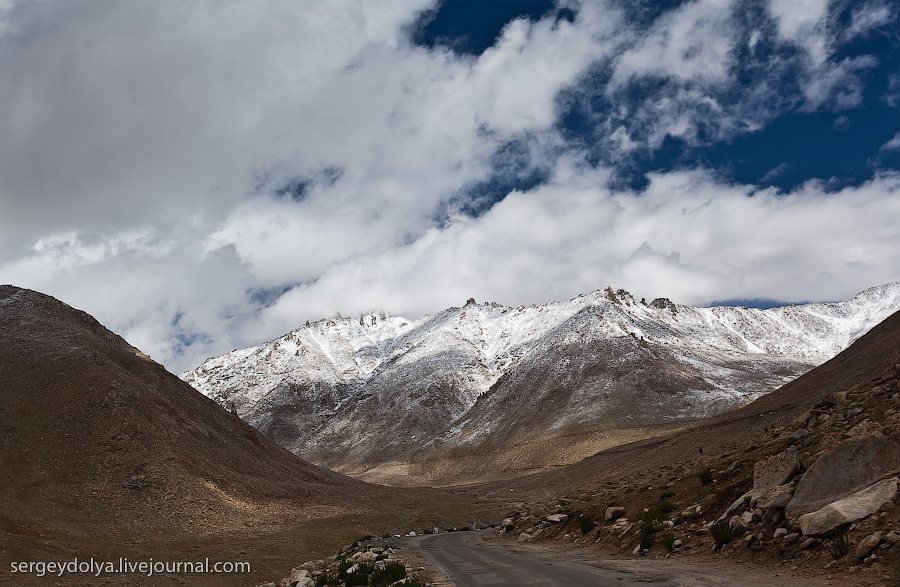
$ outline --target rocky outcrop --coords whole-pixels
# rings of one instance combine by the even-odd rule
[[[785,512],[789,520],[795,520],[804,514],[814,512],[833,502],[855,494],[875,482],[887,476],[900,473],[900,435],[895,434],[888,437],[878,433],[847,439],[825,451],[809,468],[797,486],[796,492],[787,507]]]
[[[751,494],[751,506],[755,504],[774,487],[783,485],[793,478],[800,468],[800,463],[795,449],[792,447],[783,452],[757,462],[754,467],[753,480],[753,488]]]
[[[831,503],[814,512],[801,515],[798,519],[802,534],[806,536],[826,537],[841,529],[845,528],[856,521],[867,517],[893,502],[897,495],[900,480],[895,477],[879,482],[850,496]]]

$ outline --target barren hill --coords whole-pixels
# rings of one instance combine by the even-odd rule
[[[456,501],[430,491],[407,493],[362,483],[305,462],[260,434],[257,430],[202,395],[99,324],[94,318],[41,293],[4,285],[0,290],[0,546],[3,562],[0,577],[22,585],[23,577],[10,577],[8,561],[41,559],[40,553],[62,555],[83,551],[112,554],[127,548],[169,560],[188,555],[178,545],[196,553],[203,548],[219,549],[234,559],[249,558],[262,572],[263,558],[287,540],[292,548],[314,550],[328,543],[339,544],[364,533],[401,527],[425,510],[453,514]],[[277,535],[253,546],[249,537],[263,533]]]

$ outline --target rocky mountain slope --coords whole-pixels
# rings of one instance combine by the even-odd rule
[[[900,508],[898,502],[900,459],[900,311],[886,319],[836,357],[782,387],[737,410],[660,437],[619,446],[567,467],[481,488],[483,498],[509,495],[510,506],[501,533],[511,540],[547,542],[629,557],[682,558],[707,564],[767,569],[786,584],[897,585],[900,580]]]
[[[122,555],[137,560],[187,560],[218,555],[218,560],[248,560],[261,577],[282,548],[315,550],[330,542],[333,547],[366,533],[387,531],[440,508],[449,517],[457,510],[470,511],[469,503],[427,489],[413,492],[370,485],[306,463],[202,395],[87,315],[43,294],[11,286],[0,286],[0,560],[0,584],[48,584],[36,577],[11,573],[9,561],[64,560],[86,555],[112,561]],[[153,584],[249,584],[249,576],[155,577]],[[91,579],[93,585],[143,584],[140,577],[114,575]],[[85,585],[85,576],[74,574],[52,583]]]
[[[900,306],[900,282],[867,290],[844,302],[810,304],[762,310],[737,307],[694,308],[659,299],[646,303],[623,291],[601,290],[561,303],[515,308],[474,302],[415,320],[381,314],[323,320],[303,326],[273,341],[210,359],[180,377],[209,397],[231,409],[277,442],[311,461],[340,471],[384,481],[459,479],[461,475],[481,476],[499,470],[506,474],[576,460],[612,444],[649,433],[647,429],[678,426],[744,404],[834,356]]]

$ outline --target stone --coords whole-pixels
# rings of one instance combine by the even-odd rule
[[[747,501],[751,498],[751,493],[747,492],[735,500],[718,519],[717,522],[723,521],[729,517]]]
[[[569,517],[565,514],[551,514],[546,516],[546,520],[552,523],[562,523],[568,521]]]
[[[872,435],[881,431],[882,426],[874,422],[867,420],[865,420],[860,422],[845,433],[846,437],[854,437]]]
[[[801,550],[805,550],[811,547],[819,542],[819,540],[815,538],[808,538],[800,543],[798,547]]]
[[[534,538],[532,535],[524,532],[522,532],[517,539],[517,543],[529,543],[533,542]]]
[[[860,541],[856,549],[856,556],[861,559],[866,557],[879,545],[882,540],[883,536],[882,532],[875,532],[875,533],[867,536]]]
[[[741,519],[744,526],[748,528],[761,520],[754,516],[754,510],[748,510],[741,515]]]
[[[882,433],[889,436],[895,434],[900,433],[900,413],[895,413],[887,414],[892,410],[888,410],[884,413],[889,416],[884,423],[882,430]]]
[[[672,544],[673,548],[679,548],[683,545],[683,541],[680,539],[676,539]]]
[[[513,524],[513,520],[510,518],[506,518],[501,522],[501,526],[505,528],[506,526],[511,525]]]
[[[745,524],[740,516],[735,515],[730,519],[729,524],[731,527],[735,536],[741,536],[748,530],[748,526]]]
[[[896,530],[892,530],[886,535],[885,540],[892,544],[896,544],[900,539],[900,533]]]
[[[801,535],[799,532],[792,532],[783,538],[786,543],[793,543],[799,540],[799,539]]]
[[[757,507],[764,509],[773,508],[785,508],[790,501],[793,495],[794,486],[790,484],[785,485],[780,485],[770,488],[766,493],[761,496],[757,502]]]
[[[605,521],[613,521],[624,516],[625,512],[625,508],[621,507],[613,506],[606,509],[604,517]]]
[[[793,522],[804,514],[815,512],[836,501],[855,494],[888,475],[896,475],[900,470],[900,435],[885,436],[878,433],[849,439],[839,443],[826,450],[810,466],[798,483],[793,496],[785,511],[787,518]]]
[[[784,537],[788,535],[788,529],[783,527],[778,527],[774,532],[773,537],[774,539],[778,539]]]
[[[639,544],[637,545],[636,545],[632,552],[632,555],[636,555],[640,554],[642,549],[641,548],[640,544]]]
[[[900,479],[894,477],[879,482],[852,495],[836,501],[814,512],[801,515],[799,519],[802,533],[806,536],[824,537],[876,512],[893,501],[897,495]]]
[[[770,508],[765,511],[763,518],[763,524],[768,525],[777,524],[783,520],[784,516],[784,510],[781,508]]]
[[[773,487],[785,484],[800,470],[800,464],[796,450],[792,447],[785,451],[759,461],[754,465],[753,486],[751,493],[751,500],[755,503]]]
[[[824,395],[824,400],[831,405],[840,405],[846,402],[847,398],[847,391],[841,392],[829,392]]]

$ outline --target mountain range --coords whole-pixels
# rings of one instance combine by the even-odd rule
[[[338,316],[305,325],[272,341],[212,358],[179,377],[262,431],[266,436],[313,463],[369,480],[398,484],[451,481],[507,475],[576,461],[607,447],[669,429],[743,405],[833,357],[900,307],[900,282],[868,289],[843,302],[802,304],[769,309],[724,306],[690,307],[662,298],[638,301],[625,290],[602,289],[564,302],[518,308],[474,301],[414,320],[379,312],[348,319]]]

